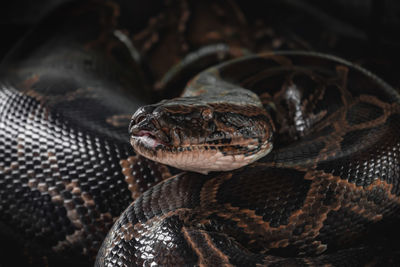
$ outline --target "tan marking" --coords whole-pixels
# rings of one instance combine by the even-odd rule
[[[205,183],[201,189],[200,194],[200,206],[203,207],[212,206],[212,204],[216,204],[216,196],[217,192],[220,187],[221,184],[228,180],[232,178],[232,173],[221,173],[221,174],[214,178],[209,180]]]
[[[122,239],[126,242],[128,242],[135,238],[135,239],[139,239],[142,235],[143,236],[147,235],[149,231],[156,229],[156,226],[160,224],[165,219],[172,216],[177,215],[183,220],[185,220],[192,210],[191,209],[181,208],[167,213],[160,216],[156,216],[150,219],[143,223],[139,222],[134,225],[130,222],[126,224],[121,226],[118,231],[113,231],[111,240],[113,240],[113,244],[117,244]],[[108,246],[104,254],[109,254],[113,247],[114,246]]]
[[[31,89],[33,85],[39,81],[40,80],[40,76],[36,74],[33,74],[33,75],[29,77],[29,78],[25,80],[20,84],[17,86],[19,87],[26,90],[29,89]]]
[[[311,143],[318,141],[322,141],[325,143],[325,147],[321,150],[316,158],[306,159],[302,162],[296,162],[297,166],[300,164],[315,168],[319,162],[335,156],[341,149],[341,143],[344,135],[355,130],[367,129],[384,124],[391,114],[399,112],[400,108],[397,104],[395,105],[388,104],[371,95],[362,95],[358,98],[354,99],[354,102],[350,104],[350,107],[342,107],[332,114],[325,118],[327,122],[331,124],[335,129],[334,133],[327,136],[317,137],[316,139],[309,141],[303,144]],[[381,108],[383,112],[382,116],[379,117],[374,120],[355,125],[349,125],[346,119],[347,109],[358,102],[363,102],[372,104]],[[257,163],[253,166],[287,167],[294,168],[293,164],[290,160],[289,162],[283,162],[279,163],[273,162]],[[323,123],[320,127],[326,127]]]
[[[338,87],[341,93],[341,97],[345,107],[348,107],[349,103],[349,100],[351,103],[353,98],[350,92],[348,91],[347,87],[348,77],[349,67],[343,65],[339,65],[337,66],[336,67],[336,72],[341,83],[340,84]]]
[[[128,242],[133,239],[136,238],[140,237],[139,236],[135,230],[135,226],[130,222],[128,224],[124,225],[123,224],[119,230],[120,231],[122,231],[124,233],[123,238],[124,241]]]
[[[188,228],[183,227],[182,230],[185,239],[196,253],[197,256],[199,257],[198,264],[203,267],[210,266],[210,264],[216,264],[217,259],[221,261],[217,264],[220,266],[234,266],[229,263],[229,258],[215,246],[207,232],[200,230],[193,230],[201,235],[201,237],[205,240],[205,244],[201,244],[201,247],[193,241],[187,229]]]
[[[269,223],[263,220],[262,216],[256,215],[254,210],[246,209],[242,209],[234,207],[229,204],[219,205],[216,201],[216,192],[224,181],[229,178],[221,175],[209,181],[204,185],[200,196],[202,205],[207,212],[203,210],[202,217],[206,217],[210,214],[217,214],[219,217],[229,219],[236,222],[238,227],[241,227],[248,236],[264,236],[268,241],[268,248],[273,248],[284,247],[295,241],[313,240],[318,235],[320,230],[323,226],[329,212],[338,210],[341,208],[347,208],[351,210],[370,221],[376,222],[382,219],[383,214],[378,213],[382,208],[371,201],[361,201],[360,203],[344,197],[347,192],[352,192],[352,199],[363,198],[365,192],[377,187],[383,188],[385,192],[390,192],[392,185],[380,180],[378,180],[366,188],[360,187],[334,176],[318,171],[311,170],[307,173],[305,178],[313,181],[309,190],[303,206],[300,210],[293,212],[289,218],[289,224],[276,227],[271,227]],[[338,185],[335,190],[336,194],[336,200],[329,206],[321,205],[325,196],[318,193],[319,188],[328,180]],[[316,240],[312,245],[316,253],[321,253],[327,249],[327,245]],[[305,225],[303,233],[299,236],[293,236],[292,231],[299,225]],[[400,204],[400,198],[394,195],[390,195],[389,199],[394,202]],[[201,223],[208,223],[203,220]],[[391,202],[386,205],[390,206]]]
[[[140,178],[141,178],[141,173],[138,174],[138,177],[135,177],[133,173],[133,167],[137,165],[140,161],[145,161],[143,160],[145,159],[140,156],[136,155],[137,156],[131,156],[126,159],[121,159],[119,163],[122,169],[122,173],[124,174],[126,183],[128,184],[128,188],[131,192],[132,194],[131,196],[133,200],[138,198],[142,193],[140,189],[139,184],[135,181]],[[157,183],[170,177],[171,177],[171,175],[167,167],[161,164],[155,163],[154,162],[155,167],[157,167],[161,175],[161,177],[157,177],[158,179]]]
[[[399,103],[393,103],[391,106],[392,114],[396,114],[400,113],[400,107]]]
[[[263,264],[256,264],[256,267],[264,267],[269,266],[274,263],[278,263],[282,261],[283,258],[275,256],[270,255],[266,255],[263,259]]]
[[[47,184],[43,182],[39,182],[41,183],[38,183],[37,188],[40,192],[47,192],[48,188]]]
[[[44,95],[33,89],[28,89],[24,91],[25,94],[39,101],[42,106],[49,105],[53,105],[67,101],[71,101],[76,99],[79,98],[95,98],[96,96],[94,89],[95,88],[89,87],[85,88],[77,88],[76,90],[70,91],[61,95]],[[43,113],[48,116],[49,111],[46,108]]]
[[[84,202],[86,207],[94,207],[95,205],[95,203],[92,197],[89,193],[85,192],[83,192],[81,196]]]
[[[172,216],[178,215],[180,219],[185,220],[192,211],[193,210],[185,208],[181,208],[173,211],[168,212],[160,216],[157,216],[150,219],[143,223],[139,222],[134,225],[130,222],[128,224],[121,226],[120,231],[118,231],[118,235],[127,242],[131,241],[133,238],[137,239],[144,235],[148,232],[153,230],[164,220]]]
[[[131,192],[131,195],[132,199],[137,199],[141,194],[140,189],[138,184],[136,183],[135,178],[133,175],[132,165],[134,165],[137,160],[137,156],[132,156],[125,160],[120,160],[120,164],[122,169],[122,173],[124,174],[126,183],[128,184],[128,188]]]
[[[6,167],[8,166],[4,167],[0,167],[0,171],[4,173],[8,173],[12,171],[13,170],[14,170],[18,169],[19,165],[18,162],[12,162],[11,161],[10,166]]]
[[[196,255],[199,259],[197,264],[202,267],[205,261],[204,258],[204,256],[201,250],[198,246],[192,239],[189,234],[186,227],[182,227],[182,230],[181,230],[186,241],[189,245],[194,251]]]
[[[18,161],[13,161],[12,163],[11,161],[9,166],[1,167],[0,168],[0,172],[3,172],[4,174],[14,171],[12,170],[17,170],[19,166]],[[25,149],[24,151],[25,146],[24,145],[24,141],[21,137],[17,137],[17,155],[23,157],[21,156],[25,155]]]
[[[223,261],[226,262],[223,266],[234,266],[230,264],[229,263],[229,259],[223,252],[218,249],[212,241],[209,235],[204,231],[202,234],[203,234],[204,239],[205,239],[209,249],[210,248],[211,248],[217,256],[219,258]]]
[[[65,207],[67,211],[67,217],[76,228],[78,228],[73,234],[66,236],[65,240],[59,242],[53,249],[66,249],[71,247],[75,243],[82,243],[86,236],[85,230],[78,214],[73,200],[65,200],[58,190],[56,186],[52,186],[47,183],[36,178],[36,173],[32,170],[28,171],[28,175],[31,177],[28,181],[27,185],[32,189],[36,189],[42,192],[48,192],[51,197],[51,201],[56,205]],[[51,172],[50,176],[57,180],[60,176],[56,155],[51,151],[45,152],[33,153],[33,156],[42,158],[42,166],[50,166]],[[79,180],[74,178],[71,182],[67,183],[63,181],[66,190],[69,190],[74,196],[79,197],[83,200],[85,206],[93,209],[95,204],[91,196],[87,193],[82,193],[82,190],[79,186]],[[107,213],[105,214],[101,214],[94,224],[96,228],[96,231],[106,234],[111,225],[116,218],[112,218],[111,214]],[[24,155],[26,147],[25,139],[21,137],[18,137],[18,144],[17,148],[19,155]],[[83,253],[89,253],[89,249],[84,249]],[[96,253],[95,251],[91,251],[92,255]],[[9,167],[17,167],[16,165],[12,165]],[[25,137],[24,133],[21,134]]]
[[[374,120],[373,120],[355,125],[349,126],[346,120],[346,133],[355,130],[365,129],[375,127],[378,125],[381,125],[385,123],[387,119],[391,114],[392,113],[392,109],[391,105],[383,102],[374,96],[368,95],[360,95],[359,99],[352,104],[353,105],[357,104],[358,103],[369,103],[373,105],[377,106],[381,108],[383,112],[382,116],[379,117]]]
[[[62,205],[63,203],[63,199],[61,195],[54,195],[56,196],[52,196],[52,202],[56,203],[54,204],[58,204]]]
[[[132,114],[120,114],[118,115],[114,115],[106,118],[106,122],[111,125],[115,127],[123,127],[129,125],[130,120],[132,116]]]
[[[71,245],[71,244],[83,242],[85,238],[84,231],[82,228],[81,230],[77,230],[73,233],[69,235],[67,235],[65,240],[59,241],[58,242],[55,246],[52,247],[53,250],[57,252],[60,252],[70,247]]]

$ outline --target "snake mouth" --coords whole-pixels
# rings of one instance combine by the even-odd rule
[[[141,148],[145,150],[152,151],[158,150],[167,147],[170,142],[170,138],[163,132],[157,120],[151,116],[145,117],[143,116],[140,118],[132,121],[129,127],[130,139],[131,144],[135,148]]]
[[[272,148],[272,143],[268,141],[257,146],[245,143],[241,146],[237,144],[222,144],[218,145],[214,144],[201,144],[182,146],[174,146],[169,143],[165,143],[158,138],[157,131],[140,130],[131,135],[131,143],[135,151],[139,154],[145,157],[163,164],[169,165],[179,169],[198,172],[205,174],[211,171],[226,171],[239,168],[252,162],[269,153]],[[238,149],[239,146],[243,149]]]
[[[131,144],[134,145],[140,144],[149,149],[155,150],[156,149],[161,148],[166,146],[166,142],[162,141],[158,134],[151,131],[145,130],[141,130],[139,131],[131,134]]]

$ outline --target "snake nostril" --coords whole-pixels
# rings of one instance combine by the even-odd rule
[[[145,119],[149,115],[154,111],[155,107],[154,105],[150,105],[141,107],[133,114],[132,119],[132,123],[139,123]]]
[[[137,116],[134,121],[135,121],[136,125],[137,124],[144,120],[146,117],[143,113],[142,115]]]
[[[135,113],[132,117],[129,124],[128,129],[129,132],[132,132],[133,129],[135,125],[136,125],[145,119],[147,117],[143,114],[141,114],[139,115]]]

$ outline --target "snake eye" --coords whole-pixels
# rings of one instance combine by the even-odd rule
[[[211,109],[204,109],[201,114],[202,118],[205,120],[209,120],[213,118],[213,113]]]

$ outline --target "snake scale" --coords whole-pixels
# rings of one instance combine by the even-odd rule
[[[48,16],[10,52],[1,65],[0,100],[0,235],[8,239],[10,265],[24,264],[51,266],[92,264],[96,255],[96,266],[360,266],[396,265],[400,262],[396,228],[400,203],[400,97],[397,91],[368,71],[336,57],[310,52],[279,52],[254,55],[232,43],[228,45],[210,45],[189,54],[154,86],[168,88],[183,86],[191,77],[184,94],[187,98],[174,98],[154,104],[146,77],[148,73],[118,18],[122,12],[113,1],[79,1],[65,5]],[[188,170],[183,171],[137,155],[129,143],[128,124],[135,111],[129,130],[134,139],[139,138],[143,145],[131,142],[139,153],[158,161],[161,154],[174,158],[164,163]],[[150,51],[156,38],[148,32],[141,33],[151,37],[142,46]],[[183,88],[173,88],[172,95]],[[179,37],[184,51],[185,43]]]

